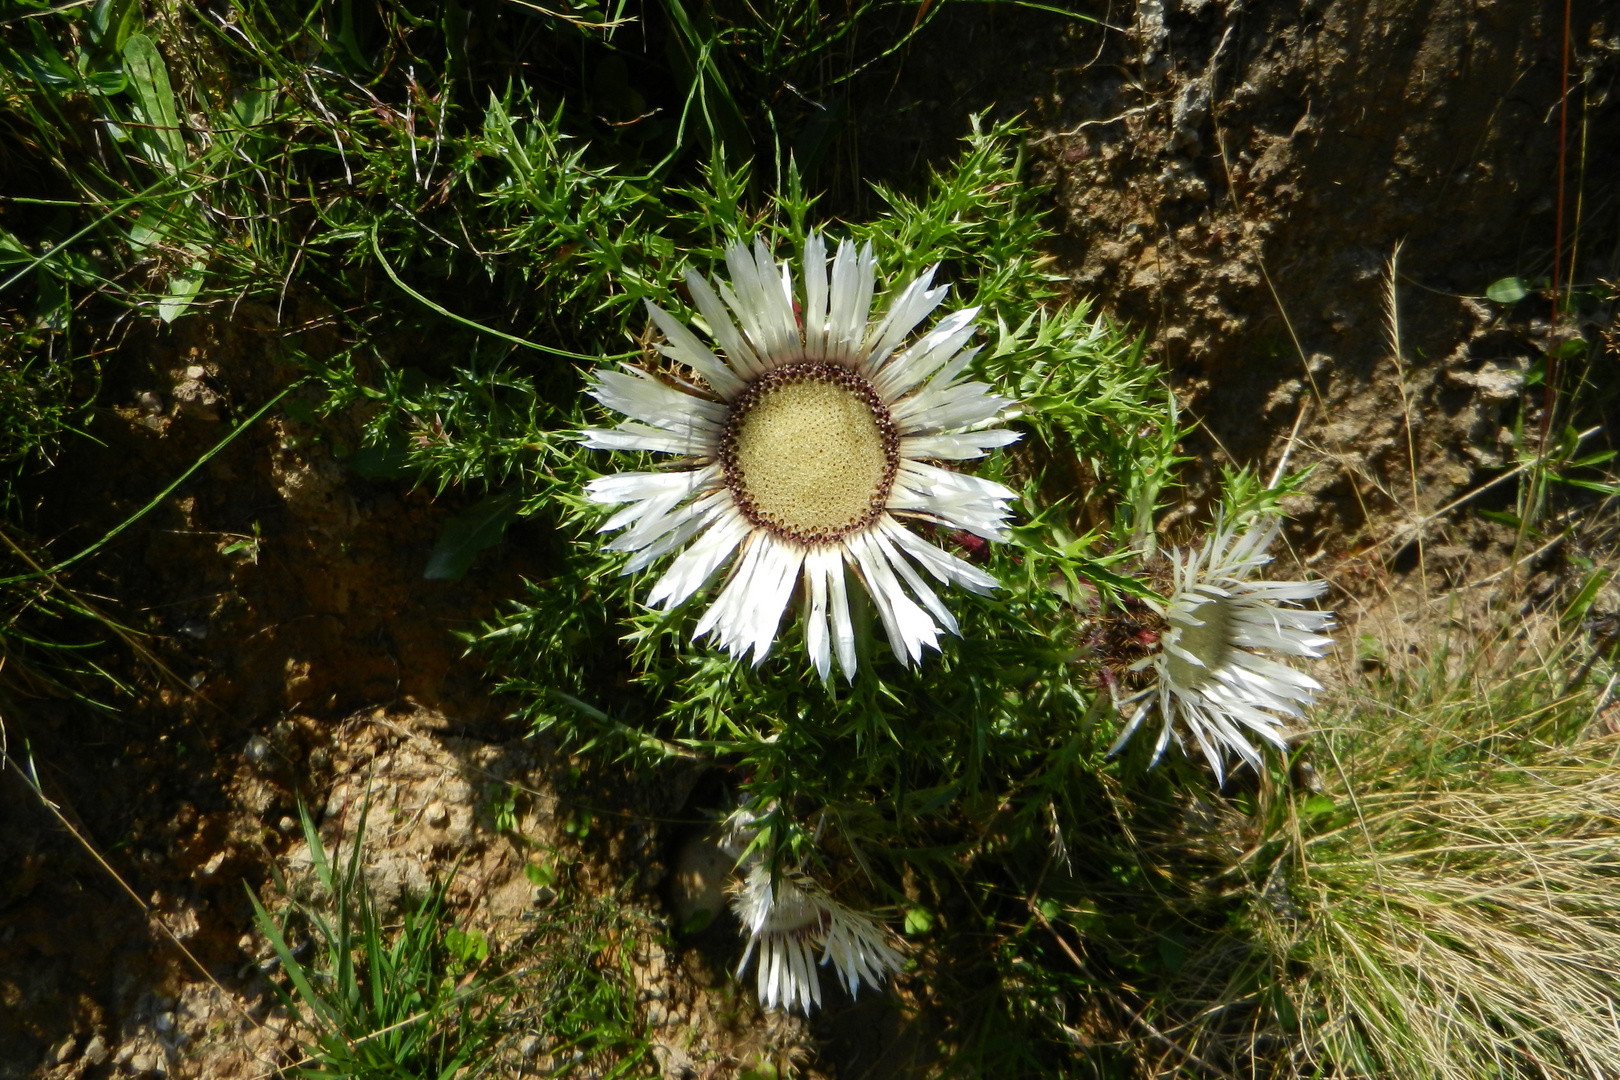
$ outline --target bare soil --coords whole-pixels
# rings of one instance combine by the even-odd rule
[[[426,555],[466,496],[362,479],[333,452],[358,441],[353,418],[317,422],[305,398],[292,398],[65,583],[136,631],[144,654],[109,645],[137,700],[101,718],[48,698],[5,720],[12,752],[36,768],[45,792],[134,892],[127,895],[10,772],[0,790],[0,1078],[261,1077],[287,1058],[244,885],[267,896],[271,864],[297,868],[297,799],[321,813],[330,842],[341,840],[363,780],[387,792],[372,870],[400,902],[455,867],[450,900],[494,941],[515,940],[547,902],[521,873],[533,845],[570,850],[581,883],[634,909],[644,929],[625,944],[657,1063],[665,1076],[728,1076],[765,1061],[813,1076],[884,1076],[928,1055],[896,999],[836,1004],[810,1022],[760,1014],[718,950],[668,947],[667,866],[696,823],[683,818],[696,775],[645,783],[616,773],[573,780],[568,759],[514,727],[457,638],[547,570],[551,539],[540,525],[519,524],[458,583],[423,580]],[[1318,465],[1294,507],[1299,554],[1350,593],[1365,594],[1364,575],[1405,546],[1402,524],[1453,502],[1512,459],[1515,426],[1534,431],[1542,398],[1525,381],[1551,343],[1543,295],[1506,309],[1480,296],[1493,279],[1548,274],[1557,198],[1560,5],[1523,2],[1142,3],[1080,21],[1002,6],[952,8],[900,59],[891,79],[850,101],[857,137],[846,150],[850,173],[901,180],[951,156],[970,110],[1026,116],[1030,175],[1047,183],[1061,234],[1054,265],[1074,290],[1148,333],[1198,431],[1189,441],[1193,493],[1205,496],[1220,462],[1274,466],[1298,425],[1293,465]],[[297,374],[281,360],[290,334],[310,351],[326,346],[321,312],[299,310],[296,296],[281,313],[258,306],[133,331],[116,358],[94,427],[31,490],[33,532],[72,552],[118,523]],[[1565,226],[1584,191],[1581,249],[1564,280],[1619,278],[1620,21],[1599,2],[1574,4]],[[1457,569],[1500,564],[1502,536],[1474,518],[1436,540]],[[488,784],[518,784],[525,793],[515,831],[494,829]],[[1387,331],[1388,263],[1398,244],[1399,362]],[[604,823],[582,844],[562,835],[558,822],[582,806]],[[1609,405],[1613,355],[1593,364],[1595,423]],[[1592,338],[1611,312],[1596,309],[1573,329]]]
[[[1220,462],[1273,468],[1299,421],[1291,466],[1318,465],[1294,511],[1304,552],[1342,552],[1389,535],[1392,521],[1441,508],[1512,458],[1514,421],[1538,429],[1540,393],[1524,394],[1526,373],[1548,352],[1550,300],[1545,291],[1510,308],[1485,301],[1487,284],[1514,274],[1533,282],[1549,277],[1558,201],[1562,4],[1340,1],[1299,4],[1154,0],[1092,13],[1100,22],[965,9],[909,65],[893,93],[868,103],[858,164],[879,174],[902,175],[944,155],[965,111],[1024,116],[1035,130],[1028,147],[1031,176],[1049,184],[1062,234],[1056,263],[1073,291],[1148,333],[1151,349],[1170,369],[1182,408],[1201,428],[1187,446],[1201,457],[1193,491],[1204,494]],[[1562,282],[1588,285],[1620,274],[1620,210],[1612,177],[1620,172],[1620,24],[1602,3],[1574,3],[1571,20]],[[1389,261],[1398,249],[1399,364],[1389,333]],[[1608,408],[1615,386],[1608,364],[1592,368],[1599,404]],[[1611,310],[1559,327],[1595,339]],[[1569,235],[1584,191],[1583,218],[1572,267]],[[1418,491],[1415,509],[1405,419],[1410,418]],[[900,123],[877,124],[892,109]]]

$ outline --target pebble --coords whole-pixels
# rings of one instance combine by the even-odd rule
[[[425,814],[425,819],[429,825],[435,828],[443,828],[449,823],[450,817],[449,810],[443,801],[436,800],[428,805]]]
[[[76,1040],[75,1036],[68,1036],[60,1045],[56,1047],[52,1055],[55,1064],[61,1065],[67,1063],[73,1056],[76,1049]]]
[[[95,1034],[86,1045],[83,1052],[83,1059],[89,1066],[96,1066],[105,1062],[110,1055],[104,1039],[101,1035]]]
[[[725,903],[725,888],[736,860],[723,846],[723,836],[718,828],[691,836],[677,854],[669,885],[670,895],[678,926],[683,927],[696,923],[706,924],[708,919],[721,911]]]
[[[251,763],[256,766],[262,764],[268,757],[272,750],[271,744],[263,736],[255,734],[248,741],[244,750],[244,754]]]

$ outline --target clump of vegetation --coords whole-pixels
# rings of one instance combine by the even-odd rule
[[[361,476],[427,487],[456,507],[424,574],[457,578],[520,517],[540,522],[556,555],[551,570],[466,639],[530,731],[648,771],[694,757],[725,773],[745,812],[745,848],[902,927],[913,948],[903,985],[939,1072],[983,1076],[1168,1074],[1491,1076],[1501,1060],[1542,1076],[1606,1075],[1620,1065],[1606,1027],[1620,944],[1603,904],[1616,825],[1604,740],[1584,740],[1596,699],[1589,666],[1570,680],[1562,656],[1486,650],[1427,670],[1353,682],[1310,720],[1319,736],[1219,785],[1200,763],[1137,740],[1109,758],[1142,656],[1163,647],[1166,574],[1153,549],[1180,462],[1176,402],[1132,332],[1066,296],[1048,266],[1043,192],[1024,174],[1018,125],[974,117],[958,154],[913,184],[856,188],[844,171],[850,87],[925,30],[942,5],[568,4],[563,11],[512,3],[473,14],[457,5],[178,7],[150,17],[132,0],[36,5],[0,28],[0,80],[11,141],[30,162],[0,226],[7,360],[0,382],[0,456],[14,472],[47,468],[56,443],[78,435],[120,341],[189,319],[228,321],[244,302],[275,312],[282,381],[228,407],[238,432],[295,382],[309,423],[361,434],[331,451]],[[884,650],[864,609],[859,675],[847,684],[818,679],[802,660],[790,619],[772,656],[753,667],[692,639],[701,604],[657,612],[642,604],[654,570],[628,575],[598,533],[610,513],[584,496],[588,482],[634,464],[586,447],[577,433],[611,420],[586,394],[592,369],[615,361],[669,375],[645,301],[698,323],[686,273],[711,274],[739,239],[797,253],[813,231],[871,246],[880,283],[896,288],[936,263],[956,305],[979,307],[973,375],[1020,403],[1003,418],[1024,437],[974,467],[1018,494],[1021,511],[1006,545],[936,530],[928,537],[997,578],[1001,592],[950,598],[960,631],[914,671]],[[353,856],[334,866],[307,816],[304,829],[331,904],[256,912],[286,971],[285,1004],[302,1018],[316,1075],[479,1075],[502,1067],[502,1046],[522,1010],[587,1067],[632,1068],[644,1050],[629,1002],[600,954],[611,912],[570,896],[531,954],[498,953],[457,926],[437,894],[394,927],[379,920]],[[88,697],[116,687],[85,643],[104,633],[140,642],[58,582],[64,555],[25,535],[8,487],[7,656],[52,656]],[[1295,478],[1225,477],[1221,514],[1228,523],[1271,515]],[[1320,792],[1299,779],[1306,756],[1324,776]]]
[[[307,808],[299,807],[314,888],[300,890],[278,879],[285,901],[272,912],[249,890],[257,922],[288,980],[278,989],[303,1055],[293,1068],[300,1075],[361,1080],[407,1077],[478,1077],[512,1067],[513,1061],[549,1054],[559,1068],[605,1066],[621,1074],[645,1054],[646,1044],[633,1032],[634,989],[615,962],[625,911],[601,898],[552,906],[545,931],[523,944],[520,958],[500,957],[482,932],[455,925],[441,886],[433,889],[394,926],[379,909],[366,878],[366,809],[345,844],[329,852]]]

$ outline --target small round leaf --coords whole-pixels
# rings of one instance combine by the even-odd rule
[[[1511,276],[1502,278],[1490,284],[1486,290],[1486,297],[1496,303],[1506,305],[1514,304],[1526,297],[1530,291],[1527,283],[1523,278]]]

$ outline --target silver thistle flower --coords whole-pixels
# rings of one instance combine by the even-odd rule
[[[780,872],[774,882],[768,865],[755,861],[734,889],[733,909],[749,938],[737,975],[744,972],[757,946],[759,953],[757,981],[759,999],[766,1008],[798,1008],[807,1013],[812,1005],[821,1005],[820,976],[812,953],[821,947],[820,967],[831,963],[853,998],[862,982],[879,989],[904,964],[900,952],[891,945],[888,931],[872,916],[851,909],[831,898],[816,880],[799,872]]]
[[[1221,522],[1201,547],[1172,555],[1173,588],[1165,606],[1153,605],[1165,623],[1156,651],[1130,665],[1133,671],[1153,670],[1154,684],[1120,703],[1122,708],[1135,704],[1135,712],[1109,753],[1120,751],[1156,705],[1163,724],[1151,759],[1157,764],[1173,734],[1185,752],[1182,730],[1190,733],[1220,780],[1228,750],[1258,768],[1261,756],[1245,735],[1253,732],[1282,749],[1288,718],[1298,718],[1321,686],[1315,679],[1263,654],[1310,658],[1322,656],[1332,640],[1319,632],[1332,625],[1332,613],[1294,607],[1323,594],[1327,583],[1249,580],[1249,575],[1272,559],[1266,551],[1277,535],[1281,520],[1267,514],[1243,529]]]
[[[629,504],[604,523],[603,531],[626,530],[607,547],[633,553],[624,572],[633,572],[677,553],[647,599],[668,609],[684,603],[730,560],[728,578],[696,628],[698,638],[713,631],[731,655],[764,659],[797,581],[805,582],[805,647],[820,677],[828,678],[833,655],[849,679],[857,663],[845,568],[870,594],[896,658],[913,664],[957,623],[922,575],[984,595],[997,586],[996,579],[905,529],[903,520],[926,521],[1001,541],[1014,493],[1000,484],[929,464],[928,460],[969,460],[1018,439],[1017,432],[986,426],[1010,401],[961,378],[978,349],[966,347],[978,308],[955,311],[905,348],[906,337],[943,301],[948,287],[931,288],[933,269],[898,291],[881,320],[871,320],[876,264],[870,247],[841,242],[829,274],[823,239],[813,233],[804,245],[802,297],[796,297],[790,266],[776,263],[763,240],[727,248],[730,284],[688,273],[687,285],[722,359],[680,321],[649,303],[648,312],[668,341],[661,351],[694,373],[691,379],[660,379],[636,367],[596,371],[591,392],[602,404],[631,418],[616,427],[583,432],[588,447],[681,455],[685,466],[671,471],[619,473],[592,481],[586,491],[596,503]]]

